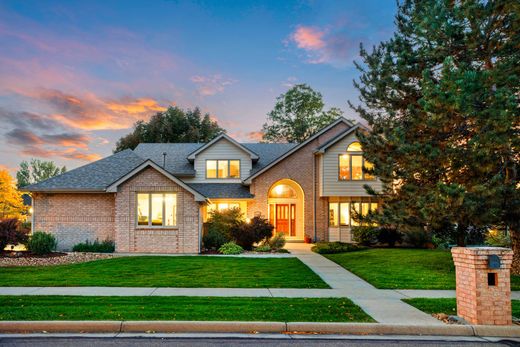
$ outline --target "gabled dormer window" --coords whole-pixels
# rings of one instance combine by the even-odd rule
[[[367,169],[372,169],[373,165],[369,162],[364,159],[363,157],[361,144],[357,141],[352,143],[348,146],[345,154],[340,154],[338,162],[339,164],[339,171],[338,180],[374,180],[375,178],[370,174],[363,172],[363,166]]]
[[[206,178],[210,179],[214,179],[219,178],[217,179],[234,178],[240,178],[240,160],[229,160],[206,160]]]

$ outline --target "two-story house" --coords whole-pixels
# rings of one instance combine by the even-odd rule
[[[356,137],[356,131],[361,127],[341,117],[301,144],[239,143],[227,135],[222,135],[207,143],[140,144],[135,150],[126,150],[26,188],[33,196],[33,229],[52,233],[57,237],[60,249],[67,250],[77,243],[97,239],[115,240],[116,252],[196,253],[201,251],[202,226],[210,211],[239,207],[246,217],[262,216],[269,219],[276,231],[284,233],[288,241],[303,241],[303,239],[351,242],[351,226],[356,225],[352,217],[352,210],[364,214],[377,207],[377,202],[364,191],[363,184],[370,184],[378,191],[382,182],[362,171],[371,164],[364,160],[361,146]]]

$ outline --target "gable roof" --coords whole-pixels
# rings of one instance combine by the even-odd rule
[[[255,153],[242,145],[232,138],[230,137],[226,134],[221,134],[209,142],[203,145],[188,155],[187,159],[191,161],[195,159],[196,155],[200,153],[214,144],[223,139],[227,140],[234,145],[244,151],[250,155],[252,160],[255,161],[259,159],[259,156]]]
[[[321,146],[317,147],[314,153],[323,153],[329,148],[346,137],[347,136],[359,129],[367,130],[366,129],[366,128],[359,124],[356,124],[356,125],[349,129],[345,130],[345,131],[338,134],[321,145]]]
[[[351,127],[355,125],[352,122],[343,117],[339,117],[338,119],[327,126],[323,128],[315,134],[303,142],[294,146],[294,147],[282,155],[277,158],[267,165],[253,173],[246,179],[244,181],[245,184],[250,184],[253,179],[261,174],[284,159],[297,151],[301,148],[305,146],[312,141],[340,123],[344,123]]]
[[[106,189],[106,192],[117,192],[117,187],[131,178],[138,173],[149,167],[153,168],[177,184],[191,193],[195,196],[195,201],[205,201],[206,197],[202,194],[179,179],[174,176],[166,170],[158,165],[154,162],[152,160],[148,159],[125,175],[109,185]]]
[[[125,175],[130,171],[144,162],[146,160],[135,154],[132,150],[128,149],[114,154],[110,156],[94,162],[69,171],[41,182],[24,187],[20,190],[39,192],[37,191],[56,192],[103,192],[108,185]]]

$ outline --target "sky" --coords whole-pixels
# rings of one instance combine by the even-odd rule
[[[234,138],[243,142],[259,141],[260,130],[277,97],[295,84],[306,83],[322,94],[327,107],[340,107],[347,118],[356,119],[357,115],[347,105],[348,100],[357,102],[357,93],[351,82],[359,75],[352,62],[358,58],[360,42],[369,47],[389,38],[394,30],[395,0],[219,1],[113,1],[0,1],[0,167],[15,172],[21,161],[36,158],[54,161],[71,169],[111,154],[117,139],[130,132],[136,120],[144,120],[171,105],[187,108],[200,107],[203,112],[208,113]]]

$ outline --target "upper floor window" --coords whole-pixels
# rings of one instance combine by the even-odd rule
[[[350,144],[347,148],[347,153],[339,155],[339,171],[338,176],[339,180],[373,180],[376,178],[374,176],[363,171],[363,166],[367,169],[372,169],[374,165],[364,159],[362,153],[362,148],[360,143],[356,141]]]
[[[137,193],[137,225],[140,226],[165,227],[171,227],[176,226],[177,194],[173,193]]]
[[[206,178],[240,178],[240,160],[206,160]]]

